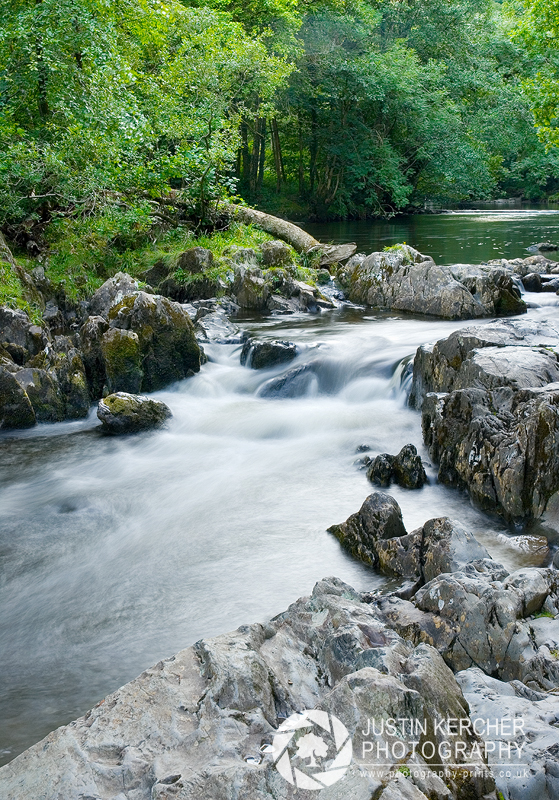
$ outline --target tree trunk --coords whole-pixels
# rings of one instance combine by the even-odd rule
[[[302,125],[300,117],[298,117],[298,133],[299,155],[298,171],[299,189],[299,194],[301,197],[304,193],[304,179],[303,140]]]
[[[274,117],[270,122],[272,151],[273,152],[276,175],[276,190],[278,194],[281,192],[282,172],[281,153],[279,143],[279,137],[277,131],[277,121]]]
[[[248,142],[248,127],[247,123],[244,119],[241,124],[241,164],[240,175],[242,183],[246,186],[250,181],[250,154]]]
[[[261,187],[263,183],[265,161],[266,133],[267,123],[266,118],[260,118],[258,127],[258,131],[260,136],[259,149],[259,162],[257,182],[257,188]]]

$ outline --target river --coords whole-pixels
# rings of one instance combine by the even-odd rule
[[[74,718],[147,667],[198,640],[278,613],[325,575],[336,575],[362,591],[382,587],[384,579],[346,555],[326,528],[356,511],[372,488],[355,464],[357,446],[367,443],[373,452],[396,452],[409,441],[421,448],[420,415],[407,407],[398,365],[422,343],[438,339],[464,324],[342,308],[322,315],[245,320],[242,325],[257,335],[296,341],[302,350],[295,363],[318,362],[316,376],[301,397],[279,400],[259,396],[264,384],[283,369],[258,372],[239,366],[239,346],[207,346],[210,361],[197,376],[156,395],[171,406],[174,416],[167,430],[121,439],[101,437],[93,411],[88,421],[42,426],[20,434],[0,436],[0,752],[3,764],[53,729]],[[524,548],[527,541],[473,509],[464,493],[436,485],[434,467],[428,466],[430,484],[419,491],[391,490],[402,508],[408,531],[434,516],[449,515],[466,524],[508,569],[535,561]],[[523,255],[523,245],[542,238],[559,238],[559,214],[531,213],[514,217],[509,238],[522,229],[522,244],[508,255]],[[558,298],[554,295],[532,295],[531,317],[559,316]],[[441,238],[457,236],[454,215],[421,218],[426,229],[435,224]],[[467,215],[467,230],[477,226],[477,240],[481,242],[488,229],[485,213]],[[448,251],[447,243],[434,238],[432,248],[408,235],[408,244],[420,244],[426,252]],[[555,537],[556,522],[550,514],[548,521],[530,531]],[[372,226],[363,222],[363,246]],[[378,223],[375,235],[382,241],[384,223]]]

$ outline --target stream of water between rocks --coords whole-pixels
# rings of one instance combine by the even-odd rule
[[[100,436],[94,411],[86,422],[43,425],[22,434],[0,437],[0,763],[4,763],[56,727],[71,720],[145,668],[197,640],[279,613],[323,576],[335,575],[363,591],[378,588],[386,580],[348,556],[326,528],[356,511],[373,488],[355,465],[358,445],[369,444],[372,454],[397,451],[408,442],[415,444],[429,465],[421,438],[420,415],[406,406],[406,386],[401,387],[402,361],[412,356],[421,343],[437,340],[467,323],[445,322],[344,308],[317,316],[278,317],[243,321],[241,326],[260,337],[290,339],[301,347],[295,363],[260,372],[239,366],[239,345],[206,345],[209,362],[198,375],[155,395],[170,405],[174,416],[166,431],[112,440]],[[455,215],[421,218],[419,241],[407,240],[437,258],[446,217],[448,246],[439,263],[456,261],[456,239],[462,236],[470,263],[501,255],[496,240],[506,256],[524,256],[526,243],[559,238],[559,212],[529,211],[466,213],[461,235]],[[559,517],[550,510],[543,521],[518,535],[474,509],[465,494],[437,484],[432,464],[427,470],[431,482],[420,491],[390,490],[402,507],[405,525],[410,532],[431,517],[448,515],[462,522],[509,569],[542,562],[530,547],[530,536],[545,534],[552,542],[559,538]],[[311,361],[318,365],[302,396],[284,399],[262,398],[263,385],[284,371]],[[532,318],[559,319],[559,298],[554,294],[526,295],[534,305],[528,312]],[[367,253],[388,236],[369,222],[359,241]],[[485,237],[493,213],[500,234]],[[429,219],[437,232],[429,251]],[[517,235],[516,247],[505,244]]]

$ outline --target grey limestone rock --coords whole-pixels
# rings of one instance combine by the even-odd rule
[[[295,343],[287,341],[274,340],[268,341],[261,341],[254,339],[248,339],[245,343],[241,352],[240,359],[241,365],[246,365],[253,369],[264,369],[291,361],[297,356],[297,347]]]
[[[99,402],[97,414],[103,425],[104,432],[114,435],[127,434],[161,427],[172,415],[167,405],[162,402],[143,396],[121,392],[117,392],[106,397]]]

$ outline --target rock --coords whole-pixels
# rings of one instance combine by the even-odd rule
[[[526,618],[527,612],[541,606],[544,598],[551,597],[554,603],[558,603],[556,571],[549,569],[523,570],[508,576],[501,566],[487,559],[470,562],[459,572],[441,574],[422,586],[409,601],[391,597],[379,599],[377,605],[385,620],[412,643],[425,642],[436,647],[454,672],[476,666],[488,674],[506,681],[519,680],[531,688],[546,691],[559,686],[559,662],[553,653],[559,648],[559,622],[545,615],[536,619]]]
[[[177,267],[182,270],[192,273],[198,273],[203,272],[212,267],[214,262],[214,258],[213,254],[210,250],[200,247],[195,247],[185,251],[178,256],[177,261]]]
[[[90,407],[90,398],[85,368],[80,352],[75,346],[70,338],[63,336],[56,336],[53,342],[29,362],[28,366],[39,369],[46,370],[58,385],[60,395],[64,403],[64,419],[76,419],[86,417]]]
[[[554,244],[549,242],[540,243],[534,244],[528,247],[526,251],[535,252],[537,251],[542,252],[546,252],[559,250],[559,245]]]
[[[134,394],[138,393],[141,389],[143,377],[142,361],[139,338],[133,331],[116,328],[110,328],[104,334],[101,340],[101,350],[105,366],[106,380],[106,386],[109,393],[122,392]]]
[[[410,393],[410,405],[421,408],[424,396],[429,392],[447,392],[473,386],[482,386],[489,389],[501,386],[509,386],[515,389],[536,386],[540,387],[557,380],[557,358],[552,350],[559,345],[559,329],[549,322],[541,323],[528,320],[507,321],[492,322],[484,326],[464,328],[439,341],[434,345],[423,345],[418,349],[414,360],[412,385]]]
[[[541,290],[543,292],[557,293],[559,290],[559,277],[555,277],[548,280],[542,279],[542,283]]]
[[[541,516],[549,499],[559,488],[559,458],[557,444],[559,433],[559,384],[552,384],[542,389],[527,389],[514,392],[509,388],[490,391],[483,389],[463,389],[444,395],[429,394],[423,404],[422,423],[424,438],[431,456],[439,465],[438,478],[440,482],[468,489],[473,501],[484,510],[499,514],[509,521],[523,522]]]
[[[390,575],[397,575],[413,581],[414,590],[443,573],[459,572],[472,562],[489,558],[487,551],[472,535],[457,523],[445,517],[430,520],[422,527],[408,534],[403,525],[400,508],[391,495],[376,493],[369,496],[358,513],[353,515],[342,525],[335,525],[328,529],[352,555]]]
[[[333,245],[326,245],[322,244],[316,249],[320,250],[321,255],[319,264],[322,267],[340,263],[354,256],[358,246],[354,243],[343,243],[345,244]]]
[[[140,276],[141,280],[152,286],[158,286],[169,274],[171,268],[169,262],[164,258],[157,260],[153,266],[141,273]]]
[[[468,289],[471,293],[481,304],[485,310],[485,316],[510,316],[527,312],[527,306],[522,299],[518,280],[505,268],[457,264],[449,267],[452,276]]]
[[[320,268],[317,273],[317,283],[321,285],[326,285],[330,283],[331,279],[331,275],[327,268]]]
[[[265,281],[261,270],[256,267],[245,266],[235,267],[235,275],[232,290],[240,307],[245,310],[260,311],[266,310],[266,305],[270,292],[268,285]]]
[[[293,360],[297,354],[297,347],[295,343],[287,341],[271,340],[273,341],[263,342],[253,339],[248,339],[245,343],[241,352],[240,360],[241,365],[249,367],[253,369],[264,369]]]
[[[184,280],[179,279],[176,275],[169,275],[159,286],[159,290],[161,294],[178,302],[183,303],[214,298],[222,288],[219,280],[203,273],[192,275]]]
[[[327,530],[336,536],[344,548],[358,559],[374,566],[379,566],[379,544],[381,540],[392,539],[406,536],[406,531],[403,524],[401,511],[396,501],[390,495],[377,492],[368,496],[357,513],[350,516],[344,523],[332,526]]]
[[[530,292],[542,292],[542,284],[541,275],[538,273],[530,273],[523,277],[522,281],[525,291]]]
[[[229,321],[226,310],[222,308],[216,308],[216,310],[205,314],[200,318],[196,314],[196,319],[195,326],[197,339],[202,342],[213,342],[219,344],[241,344],[245,339],[247,334],[240,331],[238,327]]]
[[[229,800],[233,796],[249,800],[287,800],[312,794],[303,788],[312,784],[316,800],[425,800],[419,785],[429,790],[429,797],[456,800],[489,796],[495,785],[474,745],[478,740],[466,723],[457,737],[456,761],[461,767],[436,777],[422,755],[441,747],[448,738],[437,722],[448,717],[469,722],[467,705],[451,672],[433,647],[407,643],[380,619],[377,609],[342,581],[332,578],[318,582],[310,597],[300,599],[268,623],[243,626],[232,633],[201,641],[145,671],[140,677],[115,692],[80,719],[57,730],[0,770],[0,795],[18,800],[41,796],[119,798],[133,794],[134,800]],[[311,733],[318,745],[313,768],[302,755],[301,736]],[[384,722],[389,719],[410,721],[410,729],[391,730]],[[327,773],[335,753],[339,752],[338,775]],[[416,717],[427,733],[414,736],[411,726]],[[326,772],[322,785],[317,779],[317,766]],[[412,784],[418,765],[425,777]],[[281,737],[292,725],[297,733]],[[334,714],[335,740],[329,731]]]
[[[29,428],[36,424],[36,417],[31,403],[27,394],[11,372],[7,370],[4,366],[0,365],[0,430]]]
[[[114,435],[131,433],[160,427],[173,415],[167,405],[162,402],[143,396],[119,392],[100,400],[98,408],[97,415],[103,424],[103,431]]]
[[[109,328],[109,323],[101,316],[90,316],[80,330],[80,347],[91,397],[95,399],[101,398],[106,379],[105,366],[105,360],[102,348],[102,340],[103,336]]]
[[[291,250],[289,246],[280,240],[262,242],[259,248],[261,254],[262,264],[266,267],[277,267],[292,263],[293,259]]]
[[[118,272],[111,278],[104,283],[94,294],[90,302],[90,311],[91,315],[107,318],[110,310],[114,305],[120,303],[125,297],[135,294],[138,290],[138,282],[126,273]]]
[[[200,371],[201,352],[195,336],[194,326],[186,310],[179,304],[157,295],[149,295],[143,292],[128,296],[111,308],[109,315],[110,327],[133,331],[138,336],[142,358],[141,367],[144,372],[141,387],[142,392],[152,392],[163,388],[170,383],[184,378],[188,375]]]
[[[388,454],[381,454],[373,460],[367,474],[368,480],[382,487],[389,487],[392,481],[405,488],[414,489],[421,488],[428,480],[420,457],[414,445],[410,444],[403,447],[397,456],[392,456]]]
[[[26,368],[15,373],[15,378],[26,393],[34,410],[37,422],[55,422],[62,421],[65,417],[65,403],[57,379],[44,370],[35,368]]]
[[[477,727],[485,742],[492,743],[488,748],[488,759],[496,778],[496,785],[502,797],[521,800],[555,800],[559,795],[559,780],[556,757],[559,753],[559,730],[557,726],[557,700],[555,696],[533,692],[527,697],[524,692],[526,687],[516,682],[507,683],[486,675],[476,666],[456,674],[456,678],[468,703],[472,720],[487,720],[485,724],[479,723]],[[519,764],[519,768],[509,767],[513,763]]]
[[[312,363],[302,365],[292,368],[283,374],[264,383],[258,391],[258,396],[268,398],[283,399],[301,397],[307,395],[313,386],[317,385],[317,377],[315,373],[316,365]]]
[[[22,348],[28,352],[31,357],[39,353],[46,345],[49,338],[46,332],[38,326],[32,324],[26,313],[20,310],[15,310],[4,306],[0,306],[0,344],[7,343],[15,345]]]
[[[403,245],[396,250],[389,252],[373,253],[362,261],[351,259],[343,270],[339,271],[338,276],[343,288],[351,302],[368,305],[378,308],[426,314],[451,319],[464,319],[486,315],[486,310],[465,287],[453,278],[449,268],[438,267],[433,261],[407,245]]]

